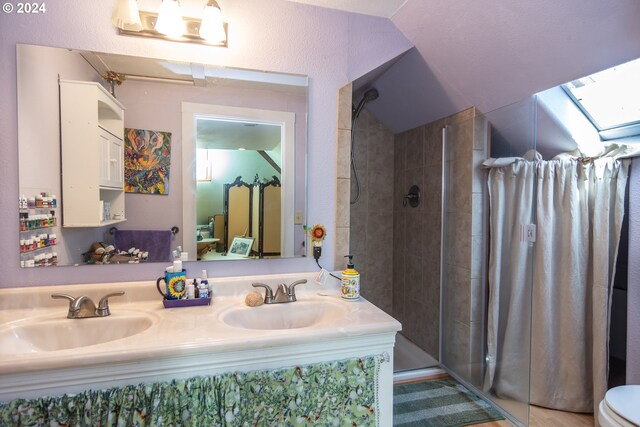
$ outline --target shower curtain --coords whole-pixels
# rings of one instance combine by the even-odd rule
[[[577,412],[592,412],[606,392],[608,367],[608,336],[611,291],[624,208],[624,202],[629,160],[603,158],[592,160],[575,159],[530,162],[521,160],[507,166],[491,168],[489,175],[491,244],[489,266],[488,358],[488,382],[497,394],[551,408]],[[537,228],[535,243],[522,242],[519,236],[520,224],[535,224]],[[526,387],[529,356],[529,314],[531,318],[531,364],[530,387]]]

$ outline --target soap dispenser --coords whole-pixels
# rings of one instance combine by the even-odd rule
[[[348,258],[347,268],[342,272],[341,279],[342,290],[341,293],[342,298],[349,301],[353,301],[359,299],[360,295],[360,274],[354,269],[354,265],[352,261],[353,255],[347,255],[344,257]]]

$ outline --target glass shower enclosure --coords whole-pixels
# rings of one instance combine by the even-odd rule
[[[488,157],[522,157],[527,151],[535,149],[536,99],[532,98],[483,115],[478,112],[470,119],[448,125],[442,131],[443,156],[441,280],[440,363],[450,374],[480,396],[494,404],[512,421],[519,425],[528,425],[529,418],[531,306],[533,244],[527,240],[528,218],[516,221],[499,218],[490,223],[490,189],[487,184],[489,171],[482,165]],[[504,277],[499,292],[489,292],[488,276],[497,274],[496,264],[500,260],[491,260],[490,241],[493,237],[493,244],[507,245],[507,250],[524,252],[527,261],[514,276]],[[517,313],[507,310],[516,300],[520,309]],[[519,197],[534,197],[526,192]]]

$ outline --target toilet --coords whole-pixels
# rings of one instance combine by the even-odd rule
[[[601,427],[640,427],[640,385],[626,385],[613,388],[607,391],[605,398],[601,401],[599,406],[598,417]]]

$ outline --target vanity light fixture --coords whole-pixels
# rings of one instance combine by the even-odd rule
[[[223,22],[221,9],[216,0],[207,0],[202,15],[202,19],[183,17],[180,5],[177,0],[162,0],[158,13],[143,11],[138,11],[136,0],[117,0],[112,17],[112,22],[121,35],[128,35],[159,38],[172,41],[199,43],[215,46],[228,47],[227,23]]]

